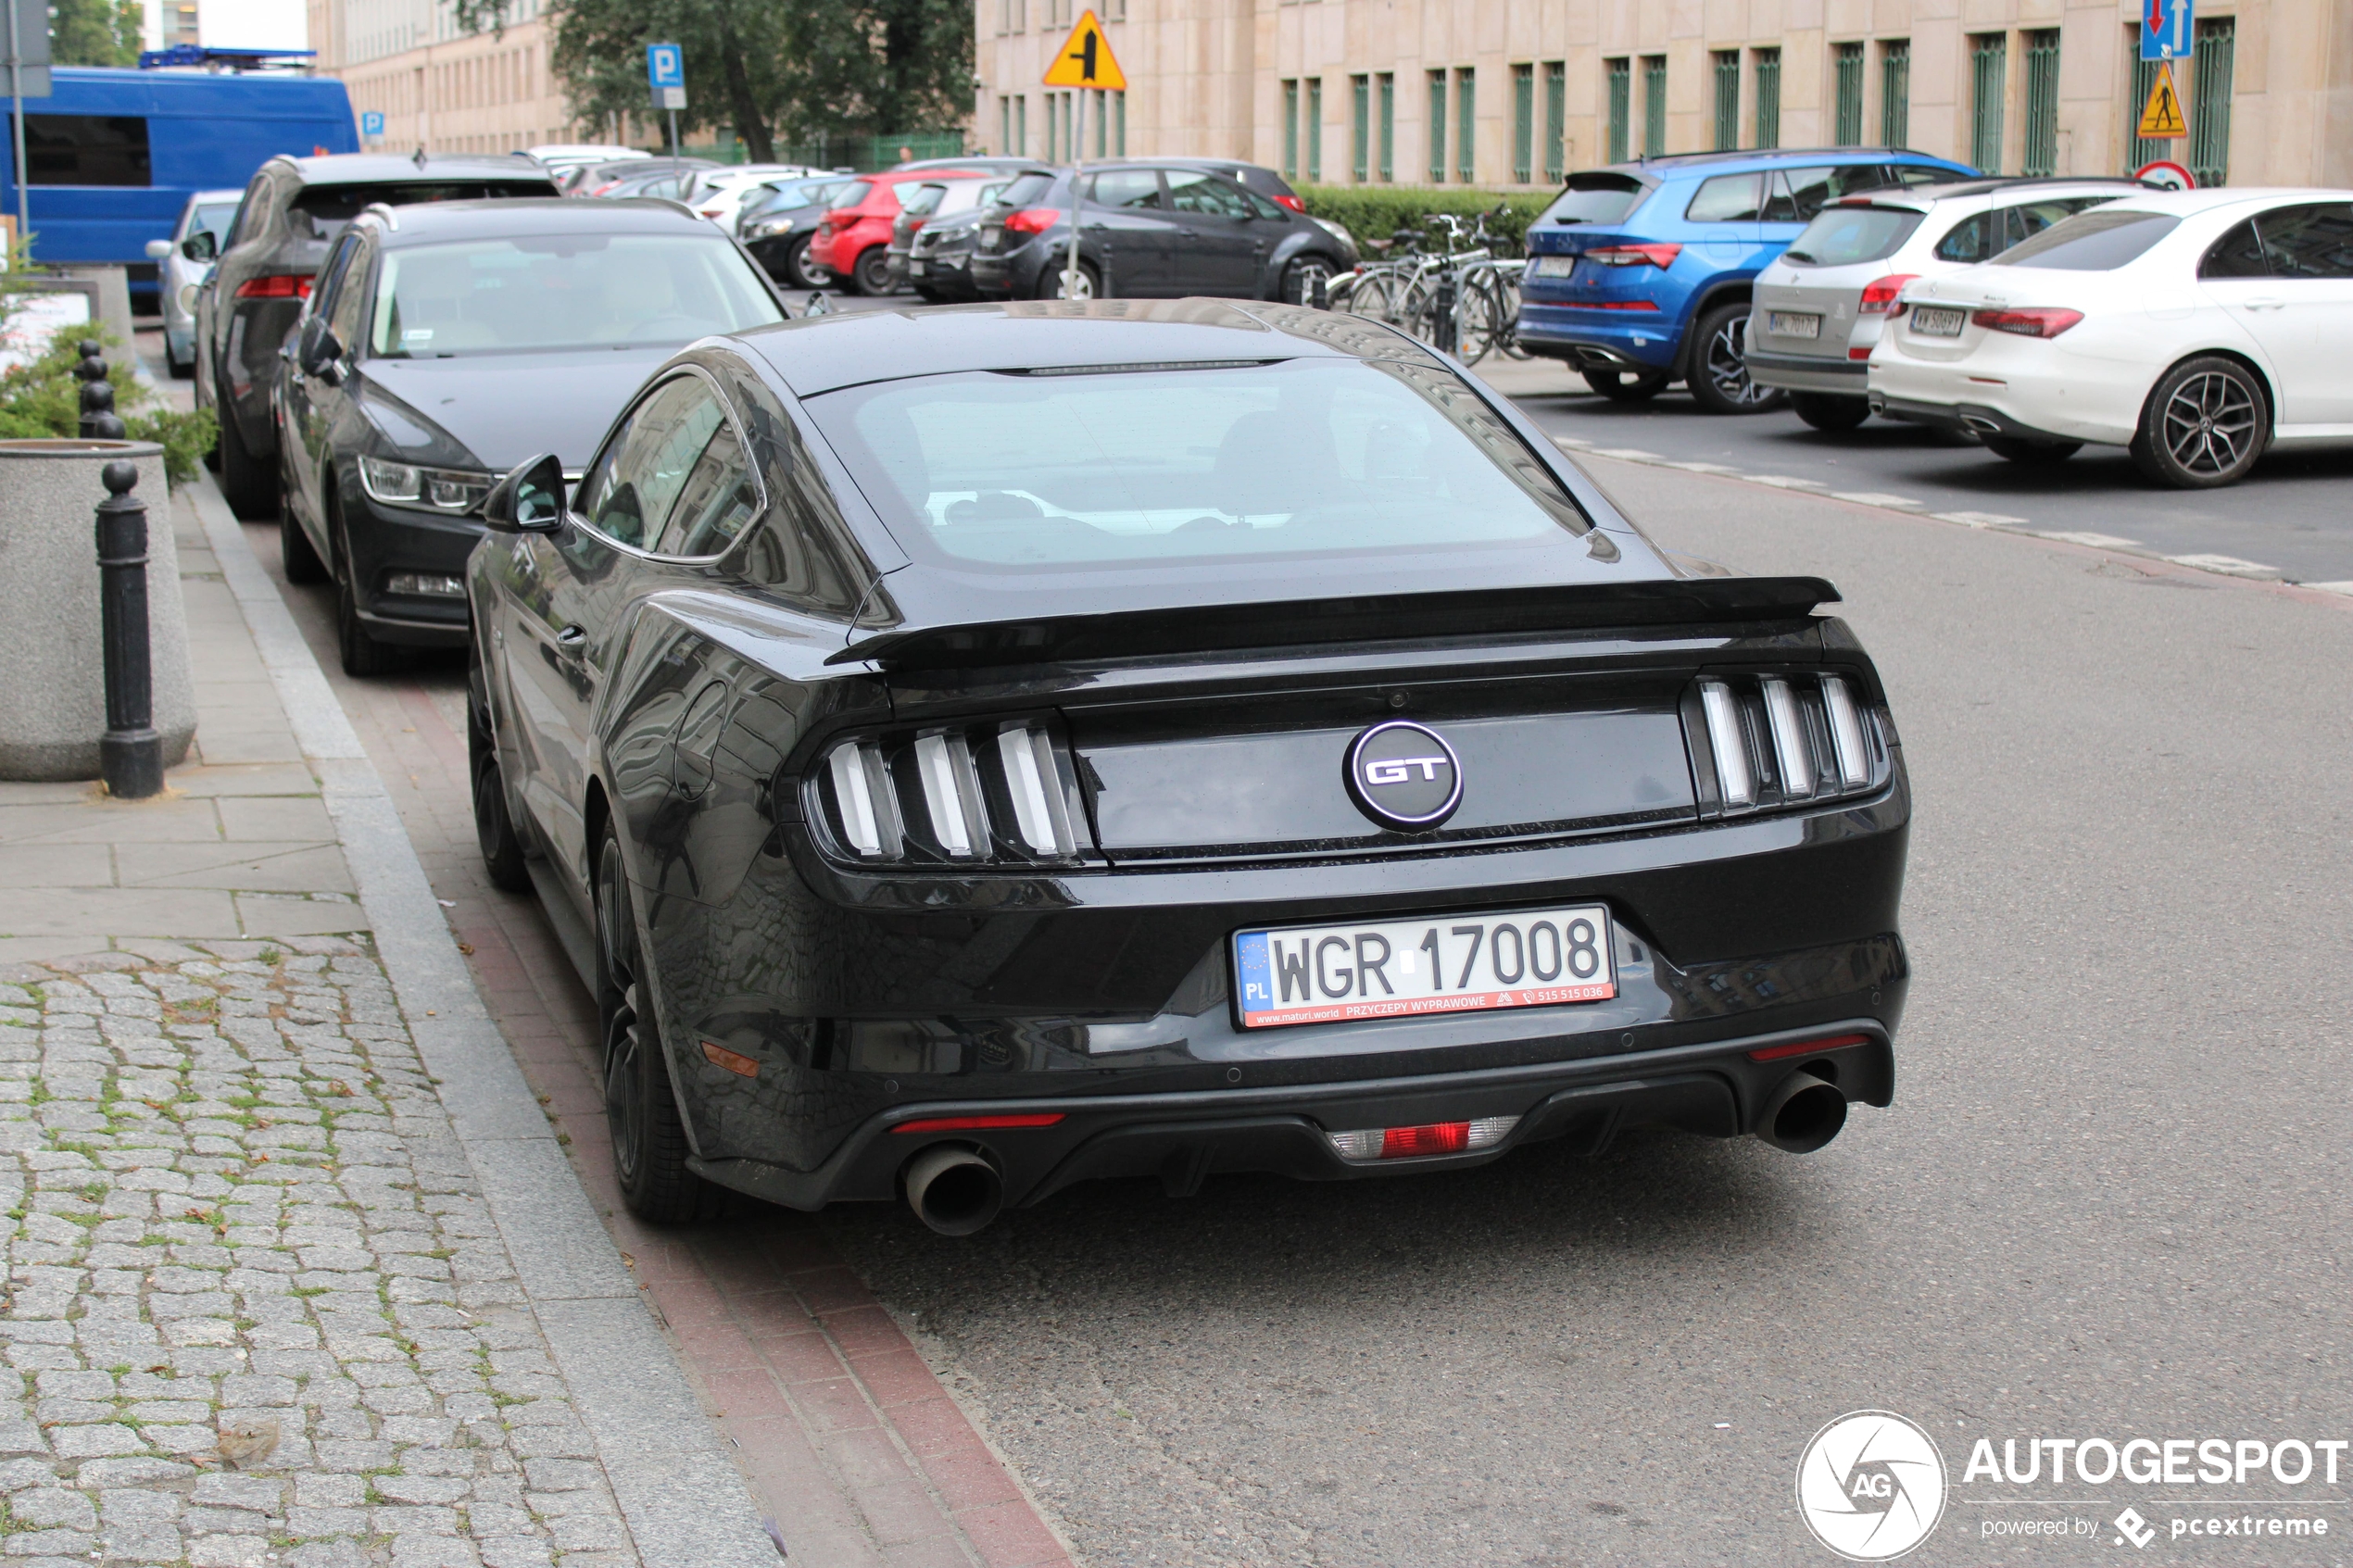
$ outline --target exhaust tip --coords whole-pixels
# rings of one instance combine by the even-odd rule
[[[953,1145],[938,1145],[922,1151],[910,1161],[904,1172],[904,1190],[910,1208],[934,1232],[948,1236],[966,1236],[980,1231],[997,1216],[1002,1203],[1002,1182],[995,1167],[973,1148]]]
[[[1808,1073],[1791,1073],[1772,1093],[1762,1111],[1756,1135],[1771,1146],[1792,1153],[1810,1153],[1826,1146],[1843,1130],[1847,1115],[1847,1099],[1835,1086]]]
[[[1974,415],[1963,415],[1960,421],[1969,429],[1979,435],[2000,433],[2000,426],[1996,421]]]

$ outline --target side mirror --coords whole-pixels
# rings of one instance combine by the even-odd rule
[[[217,257],[217,245],[214,235],[208,230],[199,229],[182,241],[180,249],[185,257],[195,262],[211,262]]]
[[[170,256],[173,248],[169,239],[157,239],[146,242],[144,252],[149,259],[159,261],[166,259]]]
[[[503,533],[553,533],[560,527],[565,509],[565,483],[560,460],[554,454],[541,454],[519,465],[493,485],[481,505],[482,519],[491,530]]]
[[[345,349],[323,320],[314,317],[303,324],[295,357],[299,369],[306,374],[332,381],[339,379]]]

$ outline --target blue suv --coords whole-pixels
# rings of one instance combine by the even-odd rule
[[[1752,280],[1790,245],[1824,205],[1851,194],[1944,182],[1978,172],[1965,166],[1902,148],[1846,148],[1673,155],[1571,174],[1562,194],[1529,231],[1517,335],[1521,346],[1576,367],[1597,393],[1617,401],[1647,400],[1674,380],[1683,380],[1701,407],[1718,413],[1755,412],[1780,406],[1785,394],[1753,383],[1742,360]]]

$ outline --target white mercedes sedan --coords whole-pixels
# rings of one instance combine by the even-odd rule
[[[1998,456],[2028,464],[2061,460],[2087,443],[2126,445],[2150,480],[2175,488],[2205,488],[2237,483],[2268,448],[2353,443],[2353,192],[2334,189],[2221,189],[2135,194],[2062,220],[1986,263],[1907,284],[1868,364],[1869,406],[1887,417],[1975,433]]]

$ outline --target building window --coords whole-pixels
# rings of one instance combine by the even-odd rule
[[[1514,121],[1513,180],[1522,184],[1533,182],[1535,128],[1535,81],[1533,65],[1521,64],[1513,66]]]
[[[1306,86],[1306,178],[1311,182],[1320,182],[1322,179],[1322,133],[1323,126],[1322,99],[1322,78],[1308,80]]]
[[[1666,152],[1667,132],[1667,58],[1663,55],[1643,57],[1644,128],[1644,152],[1646,157],[1660,157]]]
[[[1738,147],[1740,89],[1740,53],[1736,50],[1718,51],[1712,55],[1713,90],[1713,147],[1718,150],[1730,150]]]
[[[1834,144],[1840,145],[1860,145],[1864,139],[1865,46],[1860,43],[1846,43],[1834,45],[1835,98]]]
[[[1367,182],[1370,164],[1371,97],[1371,79],[1365,75],[1352,77],[1352,175],[1353,182],[1360,184]]]
[[[1889,40],[1881,44],[1880,137],[1881,144],[1893,147],[1905,146],[1908,139],[1908,40]]]
[[[2200,187],[2225,186],[2228,175],[2235,28],[2231,18],[2215,18],[2195,23],[2195,72],[2189,115],[2189,168]]]
[[[1543,67],[1545,113],[1543,135],[1544,157],[1544,178],[1548,182],[1559,183],[1566,176],[1566,62],[1550,62]]]
[[[1022,94],[1013,99],[1014,121],[1014,135],[1013,145],[1019,149],[1017,156],[1028,157],[1029,144],[1027,138],[1026,117],[1026,95]]]
[[[1781,52],[1778,47],[1754,51],[1754,145],[1761,149],[1779,147],[1780,138]]]
[[[1446,170],[1445,157],[1447,88],[1447,72],[1440,69],[1428,72],[1428,180],[1432,185],[1443,183]]]
[[[1126,91],[1111,93],[1114,135],[1114,157],[1126,157]],[[1119,6],[1119,16],[1124,20],[1125,7],[1123,0]]]
[[[2040,30],[2024,33],[2023,42],[2027,74],[2024,138],[2020,172],[2028,176],[2049,176],[2056,172],[2060,44],[2058,30]]]
[[[1377,78],[1378,123],[1378,178],[1384,182],[1394,182],[1395,102],[1395,78],[1393,73],[1380,73]]]
[[[1628,158],[1630,124],[1630,60],[1625,56],[1605,60],[1608,123],[1607,157],[1610,163],[1623,162]]]
[[[1008,96],[1002,96],[1000,101],[1000,119],[999,148],[1006,156],[1022,156],[1013,139],[1013,99]]]
[[[1109,101],[1112,95],[1107,90],[1094,90],[1091,94],[1088,116],[1093,134],[1093,156],[1100,160],[1110,154],[1109,119]]]
[[[1281,84],[1283,106],[1282,137],[1283,148],[1282,159],[1283,174],[1287,180],[1295,180],[1299,173],[1299,119],[1300,98],[1299,82],[1295,79],[1285,79]]]
[[[1455,159],[1459,181],[1466,185],[1474,182],[1475,123],[1475,71],[1468,67],[1456,72],[1457,132]]]
[[[1998,173],[2003,143],[2006,77],[2006,34],[1994,33],[1973,36],[1970,41],[1972,93],[1971,114],[1970,160],[1982,174]]]

